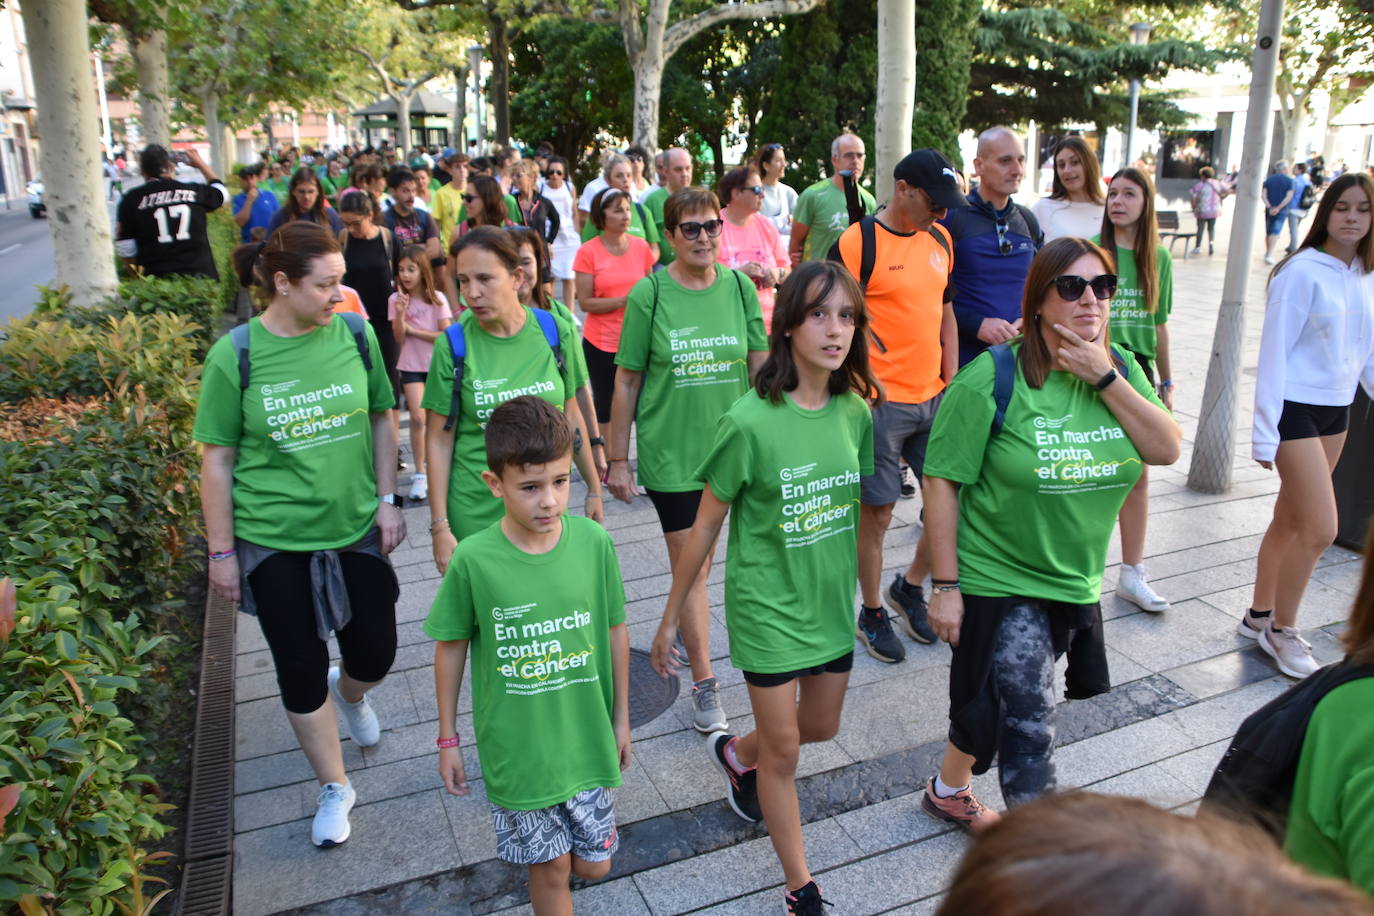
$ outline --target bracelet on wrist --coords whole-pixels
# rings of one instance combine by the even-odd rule
[[[960,585],[956,582],[952,584],[932,585],[932,595],[938,595],[946,592],[959,591],[960,589]]]
[[[598,500],[603,499],[603,495],[600,493],[588,493],[585,498],[589,500],[592,499],[596,499]]]
[[[232,548],[226,551],[214,552],[208,553],[208,559],[212,561],[217,561],[232,558],[236,556],[236,550]]]
[[[1094,384],[1094,388],[1098,391],[1102,391],[1111,385],[1119,376],[1115,368],[1112,368],[1105,374]]]
[[[600,436],[593,436],[588,439],[588,444],[594,447],[599,446],[605,447],[606,443],[605,437]]]
[[[607,459],[608,465],[618,462],[627,462],[629,461],[628,457],[624,457],[616,458],[612,457]]]
[[[450,738],[441,738],[436,739],[436,746],[440,748],[452,748],[460,746],[460,736],[456,734]]]
[[[443,517],[432,522],[430,526],[430,531],[432,535],[440,525],[447,526],[449,520],[447,517]]]
[[[1158,386],[1159,388],[1168,390],[1173,388],[1174,385],[1171,379],[1164,379],[1159,382]]]
[[[956,578],[952,579],[944,579],[932,577],[931,580],[932,585],[958,585],[960,581]]]

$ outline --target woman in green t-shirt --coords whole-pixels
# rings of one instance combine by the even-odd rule
[[[719,730],[708,739],[713,760],[726,776],[728,803],[746,821],[764,819],[785,875],[788,912],[820,912],[820,893],[806,864],[795,779],[800,744],[830,740],[837,732],[854,653],[853,606],[857,573],[857,519],[860,475],[873,473],[872,399],[881,401],[880,388],[867,363],[865,298],[852,276],[836,262],[806,262],[780,289],[769,353],[753,385],[718,422],[710,451],[695,473],[703,486],[695,521],[674,566],[673,584],[651,654],[656,669],[667,675],[677,666],[671,643],[700,566],[710,554],[728,512],[733,512],[726,565],[726,611],[732,662],[745,673],[756,730],[739,738]]]
[[[1173,287],[1171,257],[1159,241],[1154,204],[1155,190],[1149,177],[1133,167],[1118,171],[1110,181],[1099,241],[1112,258],[1119,285],[1111,305],[1110,328],[1112,340],[1138,362],[1166,408],[1172,409],[1174,391],[1167,321],[1171,311]],[[1144,470],[1122,507],[1119,517],[1122,551],[1117,594],[1146,611],[1157,613],[1169,610],[1169,603],[1150,586],[1143,561],[1148,520],[1148,472]]]
[[[600,523],[604,516],[600,481],[585,443],[587,438],[574,393],[581,383],[570,354],[576,343],[571,327],[554,315],[560,345],[556,353],[534,311],[520,303],[519,290],[526,277],[513,234],[492,226],[478,226],[458,239],[453,246],[456,277],[466,308],[453,323],[461,330],[466,349],[456,417],[454,417],[454,355],[448,335],[436,341],[422,405],[429,413],[426,422],[426,449],[434,558],[440,574],[446,570],[457,541],[500,521],[504,508],[480,477],[486,466],[484,431],[489,414],[504,401],[525,394],[542,397],[566,411],[575,428],[574,459],[588,488],[584,514]]]
[[[717,421],[749,387],[751,378],[767,355],[762,317],[754,284],[740,272],[716,264],[723,225],[715,193],[691,186],[669,196],[664,208],[664,226],[677,257],[667,268],[637,281],[627,295],[615,362],[616,369],[610,415],[608,487],[617,498],[629,504],[635,497],[636,483],[629,461],[631,426],[637,426],[638,476],[657,512],[672,566],[676,566],[701,499],[702,485],[695,472],[708,449]],[[693,676],[694,728],[706,734],[725,728],[726,722],[710,660],[707,580],[710,566],[709,551],[688,597],[682,628]]]
[[[962,368],[947,390],[936,417],[926,457],[925,518],[932,549],[933,583],[929,620],[937,636],[953,645],[949,740],[940,773],[928,782],[921,806],[933,816],[975,831],[998,817],[975,800],[969,788],[971,773],[986,771],[996,751],[1004,801],[1013,806],[1053,788],[1054,661],[1071,642],[1067,696],[1079,699],[1109,690],[1100,608],[1101,576],[1114,519],[1145,464],[1170,464],[1178,458],[1181,432],[1134,360],[1115,356],[1108,348],[1109,301],[1117,286],[1108,254],[1091,242],[1067,236],[1047,244],[1031,263],[1023,294],[1021,342],[989,350]],[[998,377],[1012,384],[999,412]]]
[[[345,266],[338,242],[323,226],[295,221],[276,231],[267,242],[243,246],[234,253],[243,285],[259,284],[268,303],[262,314],[212,346],[204,368],[194,436],[205,445],[200,484],[213,589],[257,617],[274,661],[281,698],[294,732],[321,785],[311,838],[318,847],[345,842],[355,794],[344,772],[336,708],[356,743],[369,747],[380,739],[380,726],[365,694],[389,673],[397,643],[394,606],[400,590],[387,556],[406,536],[395,490],[397,446],[388,416],[395,400],[371,327],[334,314]],[[343,659],[336,669],[329,666],[328,636],[333,630]]]

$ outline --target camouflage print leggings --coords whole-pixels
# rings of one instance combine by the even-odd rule
[[[1054,718],[1055,700],[1053,690],[1055,660],[1048,612],[1034,599],[1020,599],[1002,618],[995,641],[993,661],[993,675],[1001,697],[1002,723],[999,750],[999,777],[1004,800],[1009,807],[1030,801],[1054,789],[1055,781],[1051,755],[1055,739]]]

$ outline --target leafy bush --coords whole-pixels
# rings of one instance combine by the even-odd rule
[[[208,224],[208,232],[211,246],[219,274],[219,294],[221,307],[227,311],[233,311],[240,286],[232,262],[232,252],[241,242],[241,228],[233,221],[231,205],[227,204],[209,215]]]
[[[65,287],[39,287],[40,298],[34,309],[34,317],[43,320],[66,320],[79,329],[101,324],[113,316],[179,316],[195,326],[184,330],[195,338],[197,359],[202,359],[213,341],[219,321],[223,293],[219,281],[201,277],[135,275],[121,281],[117,295],[95,306],[81,308],[72,304],[70,293]]]

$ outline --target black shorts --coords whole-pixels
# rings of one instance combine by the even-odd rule
[[[654,506],[659,517],[662,530],[666,533],[688,529],[693,525],[703,490],[672,492],[659,491],[646,488],[646,492]]]
[[[403,385],[410,384],[424,384],[427,380],[427,373],[417,371],[399,370],[400,381]]]
[[[852,649],[843,655],[827,663],[781,673],[759,673],[746,671],[742,672],[746,683],[759,687],[771,687],[780,686],[802,677],[815,676],[828,673],[849,673],[853,666],[854,653]]]
[[[1349,405],[1340,406],[1314,405],[1285,400],[1278,425],[1279,436],[1282,441],[1321,437],[1340,434],[1347,430],[1350,409]]]
[[[584,337],[582,344],[598,424],[610,423],[612,401],[616,371],[615,353],[604,351],[591,344]]]

